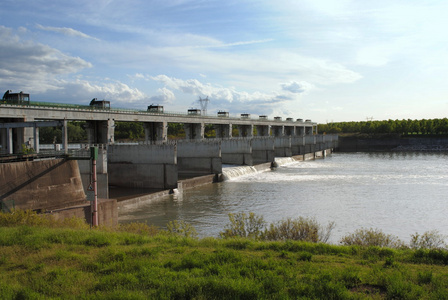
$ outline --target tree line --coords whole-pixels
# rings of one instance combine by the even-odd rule
[[[387,134],[410,135],[444,135],[448,134],[448,121],[447,117],[442,119],[429,119],[413,120],[409,119],[397,120],[369,121],[362,121],[358,122],[354,121],[348,122],[333,122],[325,124],[319,124],[318,129],[319,133],[351,133],[374,134]]]

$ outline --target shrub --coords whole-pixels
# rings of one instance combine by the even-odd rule
[[[334,222],[330,222],[326,227],[321,226],[314,218],[308,218],[300,217],[297,219],[293,219],[289,218],[285,220],[280,221],[275,224],[270,224],[270,228],[264,231],[263,238],[267,240],[294,240],[312,242],[327,242],[330,236],[331,232],[334,227]]]
[[[411,237],[410,247],[414,249],[438,249],[443,248],[446,246],[445,241],[444,241],[446,237],[445,236],[440,234],[437,230],[431,230],[433,231],[428,231],[420,235],[416,232],[413,236],[412,234]]]
[[[188,223],[183,221],[179,221],[175,220],[176,221],[170,221],[167,225],[167,229],[169,233],[175,235],[184,237],[195,238],[197,237],[197,233],[195,229],[192,225]]]
[[[220,236],[224,238],[235,237],[245,237],[257,239],[262,236],[262,231],[265,226],[265,222],[263,217],[258,216],[251,212],[247,215],[241,212],[236,214],[230,213],[228,215],[230,222],[226,227],[224,231],[220,232]]]
[[[366,229],[362,228],[357,230],[353,233],[345,236],[339,242],[344,245],[374,246],[383,247],[396,248],[400,248],[405,247],[404,243],[395,236],[383,233],[380,229]]]

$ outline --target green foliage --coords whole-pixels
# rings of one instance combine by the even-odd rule
[[[446,247],[445,241],[446,237],[442,235],[436,230],[431,230],[433,231],[428,231],[424,233],[421,235],[417,233],[411,235],[411,238],[410,247],[414,249],[435,249],[442,248]]]
[[[224,238],[235,237],[244,237],[257,239],[261,237],[265,226],[265,222],[263,218],[250,211],[249,215],[241,212],[236,214],[230,212],[228,215],[230,223],[226,227],[224,231],[220,233],[220,236]]]
[[[436,119],[428,120],[424,119],[420,120],[413,120],[409,119],[397,120],[369,121],[359,122],[333,122],[325,124],[318,124],[318,132],[333,133],[350,133],[373,134],[388,134],[411,135],[415,135],[419,134],[424,135],[444,135],[448,134],[448,118],[441,119]]]
[[[373,228],[368,229],[362,228],[357,230],[353,233],[345,236],[341,239],[340,243],[344,245],[374,246],[380,247],[399,248],[405,247],[404,243],[398,239],[398,237],[391,235],[385,233],[378,229],[371,229]]]
[[[114,134],[115,140],[129,140],[136,141],[145,137],[145,130],[142,122],[116,122],[115,125],[115,129]]]
[[[274,224],[270,224],[269,228],[263,233],[263,238],[267,240],[273,240],[271,241],[282,240],[294,240],[312,242],[316,243],[319,242],[327,242],[330,236],[331,232],[335,225],[335,223],[331,222],[325,227],[321,226],[314,218],[308,218],[300,217],[296,219],[287,218],[286,220],[280,221]]]
[[[167,229],[169,233],[175,235],[183,237],[191,238],[195,238],[197,237],[197,233],[195,229],[192,225],[188,223],[183,221],[179,221],[175,220],[176,221],[170,221],[167,225]]]

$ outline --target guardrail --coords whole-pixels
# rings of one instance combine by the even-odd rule
[[[66,110],[92,111],[101,112],[126,113],[131,114],[140,114],[156,116],[175,116],[191,118],[218,119],[242,120],[261,121],[272,121],[280,123],[303,123],[313,125],[318,124],[307,121],[303,122],[279,119],[273,118],[263,117],[263,119],[250,118],[238,116],[218,116],[195,114],[188,114],[188,112],[172,112],[168,111],[160,112],[151,112],[144,110],[121,108],[101,108],[88,105],[68,104],[48,102],[39,102],[31,101],[30,104],[17,104],[0,101],[0,106],[18,107],[23,108],[25,107],[33,109],[46,108]]]

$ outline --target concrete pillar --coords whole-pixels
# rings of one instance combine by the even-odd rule
[[[102,144],[114,144],[114,137],[115,123],[114,119],[109,119],[106,121],[104,121],[102,128],[101,126],[102,132]]]
[[[272,126],[273,135],[276,137],[280,137],[284,136],[284,126]]]
[[[214,126],[216,138],[231,138],[232,136],[232,124],[215,124]]]
[[[184,124],[185,134],[186,134],[185,139],[203,139],[204,137],[204,132],[205,124],[203,123],[186,123]]]
[[[88,143],[91,144],[114,144],[114,137],[115,123],[113,119],[109,119],[106,121],[87,121],[85,129],[87,133]]]
[[[144,125],[145,133],[145,140],[146,142],[153,141],[166,141],[167,139],[167,130],[168,126],[166,121],[162,122],[147,122],[142,125]]]
[[[33,145],[34,147],[34,151],[37,153],[39,153],[39,129],[36,125],[36,127],[34,127],[34,145]]]
[[[5,154],[8,147],[7,140],[7,128],[0,128],[0,154]]]
[[[63,120],[62,135],[62,144],[64,151],[65,154],[69,153],[68,152],[68,123],[66,119]]]
[[[242,137],[253,137],[253,125],[238,125],[239,136]]]
[[[6,128],[7,132],[7,152],[8,154],[12,154],[14,153],[13,138],[13,132],[12,128]]]
[[[270,132],[271,126],[269,125],[255,125],[256,130],[257,132],[257,136],[263,136],[265,137],[270,136]]]

